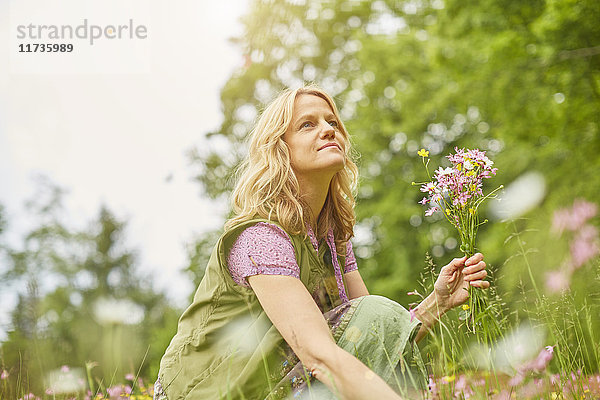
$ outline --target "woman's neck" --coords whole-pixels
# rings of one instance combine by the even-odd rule
[[[317,181],[313,179],[309,180],[305,180],[298,178],[300,189],[301,197],[303,201],[309,209],[309,214],[307,220],[316,235],[317,233],[317,225],[318,217],[325,203],[328,193],[330,180],[328,181]]]

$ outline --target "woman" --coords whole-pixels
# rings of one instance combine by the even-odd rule
[[[411,345],[422,338],[442,314],[467,300],[467,285],[489,288],[482,254],[456,259],[442,269],[434,290],[418,307],[409,312],[391,300],[378,296],[370,296],[357,268],[350,240],[355,222],[353,189],[357,179],[357,167],[350,158],[350,140],[331,97],[314,85],[294,90],[286,90],[265,109],[250,137],[249,153],[233,194],[234,217],[226,223],[224,232],[216,245],[193,302],[180,318],[177,332],[163,357],[154,397],[167,399],[278,398],[310,392],[318,398],[369,399],[400,399],[390,385],[398,387],[411,378],[411,364],[420,359]]]

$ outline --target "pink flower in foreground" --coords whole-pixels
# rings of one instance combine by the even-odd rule
[[[106,389],[108,394],[111,398],[116,398],[125,397],[130,394],[131,394],[132,390],[131,386],[127,385],[128,386],[120,385],[118,386],[114,386]]]
[[[578,234],[572,242],[570,247],[572,260],[572,266],[576,269],[580,267],[588,261],[599,254],[600,254],[600,246],[598,238],[598,230],[592,226],[587,225],[580,229]]]
[[[431,393],[434,397],[438,396],[439,392],[437,387],[437,383],[435,381],[432,376],[429,376],[428,388]]]
[[[513,387],[517,386],[522,383],[524,379],[524,375],[523,372],[519,371],[518,371],[516,375],[511,378],[508,383],[509,387]]]
[[[561,292],[569,288],[570,280],[570,275],[564,270],[559,270],[546,273],[546,286],[550,292],[555,293]]]
[[[464,375],[460,375],[456,382],[454,387],[455,391],[454,393],[455,397],[460,397],[461,395],[466,399],[470,398],[473,394],[473,392],[469,385],[468,386],[466,378]]]
[[[415,310],[416,312],[416,308],[412,309],[410,309],[409,312],[411,317],[410,321],[412,322],[416,317]]]
[[[506,390],[502,390],[498,395],[493,398],[496,400],[511,400],[511,396],[510,392]]]
[[[577,231],[585,224],[587,220],[595,216],[597,212],[597,205],[581,199],[575,200],[571,209],[566,208],[557,210],[554,214],[552,230],[561,234],[564,230]]]
[[[600,239],[597,228],[587,223],[587,220],[595,216],[597,212],[597,205],[580,199],[574,201],[574,203],[571,209],[567,208],[557,210],[554,214],[552,229],[556,232],[562,233],[565,229],[576,233],[574,237],[569,243],[570,253],[570,257],[561,268],[561,270],[552,272],[546,274],[546,286],[550,292],[559,292],[568,288],[573,271],[579,268],[592,259],[600,255]]]
[[[3,380],[8,378],[9,376],[9,375],[8,371],[4,370],[2,370],[2,372],[0,374],[0,379],[2,379]]]
[[[481,378],[477,380],[475,380],[472,382],[472,386],[478,387],[479,386],[484,386],[486,382],[485,383],[485,379]]]
[[[540,395],[540,387],[533,381],[534,382],[530,382],[520,389],[518,398],[534,399],[532,398],[542,398]]]
[[[537,372],[541,372],[545,370],[548,365],[553,357],[553,353],[554,351],[553,346],[547,346],[541,350],[536,359],[531,362],[527,365],[527,369],[531,369]]]
[[[467,386],[467,384],[466,379],[464,375],[460,375],[455,384],[455,389],[463,391]]]

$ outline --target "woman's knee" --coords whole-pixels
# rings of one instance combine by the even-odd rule
[[[362,298],[361,303],[359,307],[366,311],[370,314],[375,318],[379,317],[394,316],[397,314],[403,315],[404,314],[409,314],[406,309],[396,302],[386,297],[377,295],[367,295]]]

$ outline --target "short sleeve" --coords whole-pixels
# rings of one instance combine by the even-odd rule
[[[238,237],[231,248],[227,260],[227,266],[234,282],[245,287],[249,287],[246,277],[259,274],[272,275],[281,275],[292,276],[300,279],[300,270],[295,255],[293,246],[289,235],[279,227],[268,223],[260,222],[245,229]]]
[[[344,273],[348,273],[358,269],[357,263],[353,250],[352,244],[350,240],[348,240],[346,246],[346,253],[345,262]]]

